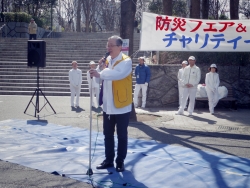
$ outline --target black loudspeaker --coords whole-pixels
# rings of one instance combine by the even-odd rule
[[[46,67],[46,42],[42,40],[28,40],[28,51],[27,56],[28,62],[28,66],[33,67]]]

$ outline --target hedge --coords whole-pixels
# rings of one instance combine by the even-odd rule
[[[32,17],[32,16],[24,12],[5,12],[3,13],[5,17],[5,22],[21,22],[30,23],[31,18],[34,18],[35,21],[38,26],[39,27],[43,27],[43,25],[44,25],[42,21],[36,17]]]

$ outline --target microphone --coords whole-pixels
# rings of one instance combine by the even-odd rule
[[[110,55],[110,52],[106,52],[105,56],[103,60],[105,62],[107,57]]]
[[[110,54],[110,52],[106,52],[106,53],[102,61],[102,65],[103,63],[102,67],[105,66],[106,68],[106,66],[105,62],[107,58]]]

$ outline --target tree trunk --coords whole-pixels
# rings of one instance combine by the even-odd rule
[[[164,15],[167,15],[172,16],[172,0],[163,0],[163,11]]]
[[[133,41],[134,25],[134,21],[136,9],[136,6],[137,0],[133,0],[135,1],[130,1],[121,4],[121,22],[120,33],[120,37],[124,39],[129,39],[129,55],[132,55],[133,53]]]
[[[203,0],[202,3],[202,19],[208,19],[209,9],[209,0]]]
[[[136,6],[137,0],[132,0],[134,1],[128,1],[125,3],[121,3],[121,20],[120,33],[120,37],[124,39],[129,39],[129,55],[130,57],[133,53],[133,42],[134,26],[134,22],[136,10]],[[132,104],[132,110],[130,116],[130,120],[135,121],[137,120],[135,111],[134,106],[134,104]]]
[[[200,19],[200,0],[191,0],[190,13],[190,18],[193,18]]]
[[[77,32],[81,32],[81,9],[82,3],[81,2],[83,1],[79,0],[78,0],[77,11],[76,26],[76,30]]]
[[[217,0],[216,3],[216,18],[218,21],[219,17],[219,0]]]
[[[87,17],[85,23],[85,29],[86,33],[90,32],[90,28],[89,27],[90,25],[88,20],[87,19],[89,17]]]
[[[239,18],[239,0],[230,0],[230,19],[233,20],[238,20]]]

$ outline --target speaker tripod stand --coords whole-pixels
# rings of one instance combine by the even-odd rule
[[[50,104],[49,105],[52,109],[55,114],[56,114],[56,113],[52,106],[49,102],[48,100],[42,91],[39,87],[39,78],[40,80],[39,73],[39,66],[37,66],[37,87],[32,96],[32,97],[29,102],[24,112],[25,114],[30,104],[32,103],[35,108],[35,113],[34,117],[38,117],[39,120],[39,115],[40,111],[44,108],[46,104]],[[39,91],[44,98],[45,98],[46,102],[42,107],[40,110],[39,106]],[[32,101],[35,95],[36,95],[36,102],[34,105],[33,101]]]

